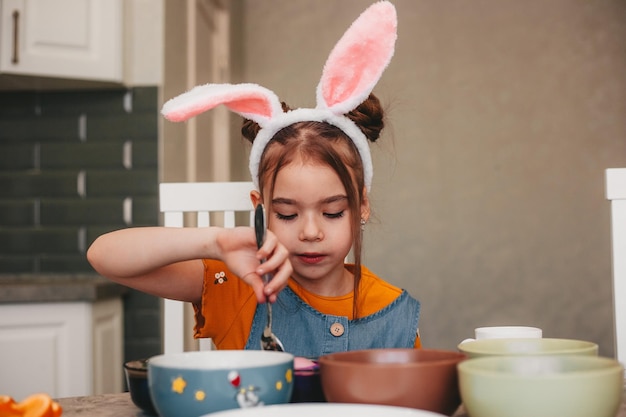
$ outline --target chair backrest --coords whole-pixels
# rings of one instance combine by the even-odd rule
[[[221,213],[224,222],[215,225],[226,227],[233,227],[237,225],[253,225],[253,208],[249,195],[254,186],[252,182],[199,182],[195,183],[160,183],[160,211],[164,213],[164,227],[206,227],[212,225],[212,221],[221,215],[210,215],[214,213]],[[185,325],[185,303],[177,301],[165,299],[163,303],[163,347],[164,353],[174,353],[184,351],[186,328],[189,333],[192,329]],[[212,343],[210,339],[199,339],[200,350],[211,349]],[[242,224],[236,224],[236,212],[249,212]]]
[[[606,169],[606,196],[611,202],[611,230],[612,252],[613,290],[615,345],[616,357],[622,364],[626,364],[626,168]]]

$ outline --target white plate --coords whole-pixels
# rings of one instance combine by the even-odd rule
[[[429,411],[408,408],[379,405],[359,404],[327,403],[296,403],[292,404],[273,405],[241,409],[236,409],[208,414],[201,417],[312,417],[345,417],[349,416],[370,417],[446,417],[440,414]]]

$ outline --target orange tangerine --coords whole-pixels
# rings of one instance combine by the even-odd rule
[[[62,408],[59,403],[53,401],[51,405],[52,413],[53,413],[53,417],[60,417],[62,414]]]
[[[0,395],[0,417],[11,417],[18,416],[21,414],[15,409],[16,403],[12,397],[5,395]]]
[[[34,394],[19,402],[15,402],[12,397],[4,395],[0,395],[0,417],[60,417],[62,414],[62,407],[56,402],[52,400],[48,394]]]
[[[52,406],[53,401],[48,394],[37,393],[29,396],[17,404],[16,409],[21,412],[21,417],[54,417]]]
[[[14,404],[15,402],[13,398],[7,395],[0,395],[0,407],[4,407],[8,405]]]

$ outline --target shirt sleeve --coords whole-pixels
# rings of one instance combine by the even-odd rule
[[[414,347],[417,349],[421,349],[422,347],[421,338],[419,333],[419,329],[418,329],[415,341]]]
[[[227,268],[223,262],[205,259],[203,263],[205,268],[204,275],[203,291],[200,305],[194,305],[195,319],[196,320],[194,338],[211,338],[218,349],[243,349],[248,339],[257,304],[253,289]]]

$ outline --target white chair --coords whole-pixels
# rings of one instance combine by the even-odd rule
[[[212,224],[227,227],[233,227],[237,225],[253,225],[254,210],[249,195],[254,186],[252,182],[200,182],[196,183],[160,183],[160,211],[164,213],[164,226],[171,227],[206,227]],[[165,299],[163,303],[163,343],[164,353],[184,352],[186,328],[189,333],[192,327],[185,325],[185,303],[177,301]],[[212,345],[211,339],[200,339],[199,344],[200,351],[210,349]],[[248,212],[249,216],[236,225],[236,212]],[[219,222],[219,217],[223,217],[223,221]],[[221,213],[212,216],[211,213]]]
[[[611,220],[612,254],[613,289],[615,345],[616,357],[621,363],[626,364],[626,168],[606,169],[606,198],[611,201]]]

